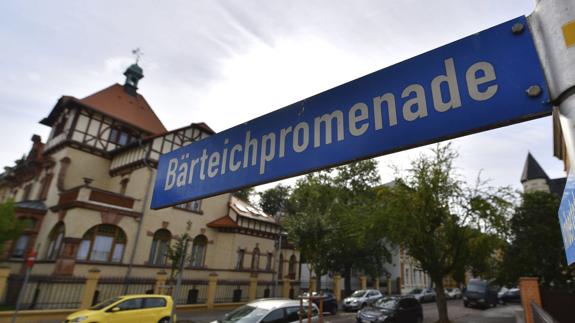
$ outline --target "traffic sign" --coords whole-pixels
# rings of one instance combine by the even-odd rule
[[[562,233],[567,262],[569,266],[575,262],[575,177],[571,171],[568,176],[558,214]]]
[[[151,206],[155,209],[298,175],[325,168],[398,151],[547,115],[551,112],[545,79],[525,16],[520,17],[344,84],[161,156]]]

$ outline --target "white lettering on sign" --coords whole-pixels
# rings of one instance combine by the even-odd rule
[[[207,178],[213,178],[229,172],[236,172],[241,168],[258,167],[260,175],[265,174],[267,165],[277,158],[283,158],[290,153],[301,153],[309,149],[314,149],[346,140],[346,133],[354,137],[363,136],[372,125],[375,131],[383,131],[387,127],[394,127],[400,122],[414,122],[428,117],[428,103],[426,99],[426,90],[423,84],[409,84],[399,93],[383,93],[372,98],[371,102],[357,102],[347,109],[335,109],[330,113],[316,116],[311,124],[304,121],[263,135],[259,138],[253,137],[250,131],[246,131],[243,144],[236,144],[229,149],[229,138],[224,139],[224,150],[209,152],[204,148],[200,157],[187,154],[169,160],[167,170],[164,191],[168,191],[176,187],[193,184],[195,180],[203,181]],[[429,85],[434,110],[441,113],[448,113],[454,109],[462,108],[461,91],[457,80],[456,63],[452,57],[443,61],[445,72],[433,78]],[[493,97],[498,92],[495,69],[489,62],[479,61],[468,67],[464,74],[467,93],[472,100],[484,101]],[[398,114],[398,107],[402,108]],[[573,228],[573,223],[568,224]]]

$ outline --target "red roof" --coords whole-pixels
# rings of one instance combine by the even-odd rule
[[[207,224],[207,227],[214,228],[236,228],[240,227],[232,218],[227,215],[226,215]]]
[[[84,98],[79,101],[93,109],[149,132],[155,135],[163,133],[167,131],[162,123],[141,94],[132,95],[127,93],[122,85],[116,84],[111,86]]]

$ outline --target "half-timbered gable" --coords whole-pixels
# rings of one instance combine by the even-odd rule
[[[274,219],[228,193],[159,210],[151,210],[149,206],[158,162],[161,155],[206,138],[215,133],[206,123],[194,123],[168,132],[142,95],[137,92],[138,81],[143,77],[143,71],[136,63],[125,71],[126,81],[124,85],[115,84],[82,99],[62,95],[49,115],[40,122],[52,128],[45,144],[38,135],[32,138],[33,144],[28,154],[0,174],[0,203],[12,198],[16,203],[16,217],[27,220],[27,226],[21,237],[8,243],[0,260],[14,272],[23,271],[25,255],[33,248],[38,248],[38,261],[34,268],[35,273],[85,276],[89,270],[97,266],[105,276],[129,275],[129,267],[146,276],[154,275],[159,268],[168,269],[166,249],[174,237],[188,235],[191,239],[189,267],[196,279],[207,279],[210,273],[217,272],[225,279],[244,279],[257,272],[262,280],[271,281],[279,252],[288,260],[297,252],[284,242],[281,246],[275,244],[282,231],[281,226]]]

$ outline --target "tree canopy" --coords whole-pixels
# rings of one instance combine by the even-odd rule
[[[14,202],[10,200],[0,204],[0,254],[2,253],[4,244],[7,241],[15,239],[19,237],[22,232],[24,225],[24,223],[16,218],[14,210]]]
[[[419,262],[422,269],[428,273],[435,286],[439,316],[439,322],[449,322],[443,284],[443,278],[453,274],[460,274],[473,267],[480,268],[495,252],[491,238],[504,230],[504,225],[511,207],[509,200],[511,196],[507,190],[498,190],[487,187],[480,181],[475,187],[468,187],[460,178],[455,170],[454,164],[457,154],[449,145],[437,145],[432,151],[432,156],[423,155],[411,162],[411,167],[404,176],[399,176],[392,185],[388,185],[380,189],[380,198],[382,202],[380,222],[381,230],[387,232],[390,240],[404,247],[408,254]]]
[[[556,196],[550,193],[538,191],[523,194],[521,204],[516,208],[510,223],[510,245],[504,250],[503,267],[500,278],[501,282],[511,285],[516,285],[520,276],[530,276],[539,277],[542,285],[548,287],[575,289],[574,277],[575,269],[567,267],[561,231],[557,213],[561,200]]]

